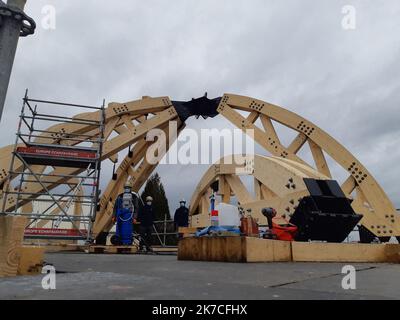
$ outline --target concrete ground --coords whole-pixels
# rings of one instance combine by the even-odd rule
[[[152,255],[91,255],[80,253],[55,253],[46,255],[46,261],[53,264],[58,272],[56,276],[56,290],[46,291],[41,287],[42,275],[36,276],[0,279],[0,299],[133,299],[137,300],[148,299],[199,299],[203,300],[294,299],[400,299],[400,265],[380,264],[355,264],[357,271],[357,290],[344,291],[341,286],[343,276],[341,272],[344,264],[330,263],[291,263],[243,264],[177,261],[176,256]]]

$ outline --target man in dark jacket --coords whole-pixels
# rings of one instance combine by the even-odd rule
[[[183,198],[180,202],[180,206],[176,211],[174,217],[174,222],[177,230],[179,230],[180,227],[188,227],[189,223],[189,211],[187,207],[186,206],[186,202]]]
[[[140,238],[141,236],[140,245],[140,250],[143,250],[144,246],[146,249],[146,251],[151,251],[151,236],[153,228],[154,220],[154,214],[152,204],[153,200],[150,196],[146,198],[146,202],[142,210],[139,210],[138,219],[139,224],[140,222]]]

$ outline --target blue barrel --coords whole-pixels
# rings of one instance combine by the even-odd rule
[[[117,215],[117,221],[116,234],[120,241],[122,245],[132,245],[133,241],[133,215],[131,210],[122,208],[117,210],[116,217]]]

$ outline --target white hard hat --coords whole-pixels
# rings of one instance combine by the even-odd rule
[[[185,199],[181,199],[180,202],[181,203],[186,203],[186,200]]]
[[[123,186],[126,188],[132,188],[132,184],[131,181],[126,181],[125,185]]]
[[[153,201],[153,198],[151,196],[149,196],[147,197],[146,198],[147,203],[149,201]]]

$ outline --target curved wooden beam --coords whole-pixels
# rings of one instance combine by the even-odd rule
[[[258,155],[244,156],[237,155],[222,158],[218,163],[210,167],[198,185],[194,194],[191,200],[190,212],[193,226],[198,226],[205,227],[204,223],[210,223],[208,213],[201,210],[201,202],[207,194],[210,187],[215,181],[219,181],[219,190],[218,194],[222,196],[222,203],[231,203],[231,196],[235,196],[241,207],[246,210],[251,209],[253,216],[263,221],[264,217],[261,214],[261,209],[271,205],[278,210],[281,221],[286,223],[290,216],[295,210],[295,208],[303,197],[309,194],[303,179],[305,178],[328,179],[328,177],[309,167],[294,161],[277,157],[267,157]],[[236,173],[246,165],[246,161],[254,162],[254,169],[247,174],[254,177],[255,184],[255,194],[251,195]]]
[[[219,179],[220,192],[224,202],[228,202],[234,192],[241,203],[256,210],[266,200],[283,208],[287,202],[296,202],[294,198],[302,194],[304,185],[301,178],[308,177],[327,179],[332,176],[332,171],[326,158],[327,154],[350,175],[341,187],[346,194],[354,197],[353,207],[355,211],[364,215],[362,224],[377,236],[400,236],[400,218],[392,203],[372,175],[349,151],[333,138],[313,123],[294,113],[283,108],[257,99],[231,94],[224,94],[217,111],[236,126],[244,131],[251,129],[254,133],[254,140],[273,156],[266,160],[256,155],[253,170],[247,174],[253,175],[255,194],[251,195],[238,177],[238,169],[247,168],[245,158],[243,164],[231,165],[224,163],[213,165],[207,172],[197,187],[191,203],[191,213],[197,210],[203,213],[208,211],[208,195],[211,183]],[[124,159],[120,167],[117,180],[110,182],[100,202],[100,209],[95,225],[96,233],[108,229],[110,201],[121,189],[126,179],[132,179],[138,191],[155,167],[142,160],[149,145],[143,142],[143,137],[152,129],[164,129],[170,121],[179,121],[178,114],[169,97],[152,98],[144,97],[141,99],[124,103],[110,103],[105,113],[105,138],[102,161],[108,159],[116,163],[119,152],[129,147],[134,147],[134,157]],[[66,139],[73,135],[98,134],[93,126],[82,124],[61,123],[50,128],[51,133],[42,133],[35,142],[69,145],[75,145],[78,143]],[[6,189],[10,184],[8,173],[13,145],[0,149],[0,189]],[[287,146],[283,144],[275,127],[274,121],[297,132],[295,139]],[[299,151],[307,142],[316,168],[310,165],[299,155]],[[99,120],[100,112],[78,114],[74,119]],[[82,170],[52,167],[53,174],[77,174]],[[50,179],[46,187],[50,189],[67,182],[60,178]],[[42,193],[41,187],[27,183],[22,187],[30,192]],[[5,211],[12,209],[16,204],[16,197],[9,196]],[[21,200],[20,206],[26,209],[34,197],[30,197]],[[285,190],[287,179],[294,180],[288,185],[296,185],[295,189]],[[42,173],[47,167],[35,166],[35,172]],[[17,171],[21,169],[21,165],[17,160],[13,169]],[[284,208],[287,213],[292,211],[293,205]],[[241,115],[241,110],[250,113],[247,117]],[[12,175],[11,180],[17,177]]]
[[[254,98],[231,94],[225,94],[221,101],[218,110],[223,116],[243,130],[253,129],[255,133],[255,140],[273,155],[285,159],[289,159],[303,164],[307,164],[296,154],[304,143],[308,141],[318,171],[326,176],[330,177],[331,173],[324,154],[328,154],[334,161],[349,173],[349,177],[343,187],[348,194],[357,189],[357,197],[363,196],[364,201],[357,201],[356,211],[364,215],[361,223],[377,236],[400,236],[400,217],[391,201],[369,171],[343,146],[328,134],[313,123],[298,115],[281,107]],[[275,121],[299,133],[288,147],[283,146],[280,142],[273,127],[271,120]],[[240,115],[238,111],[257,112],[263,123],[264,131]]]

